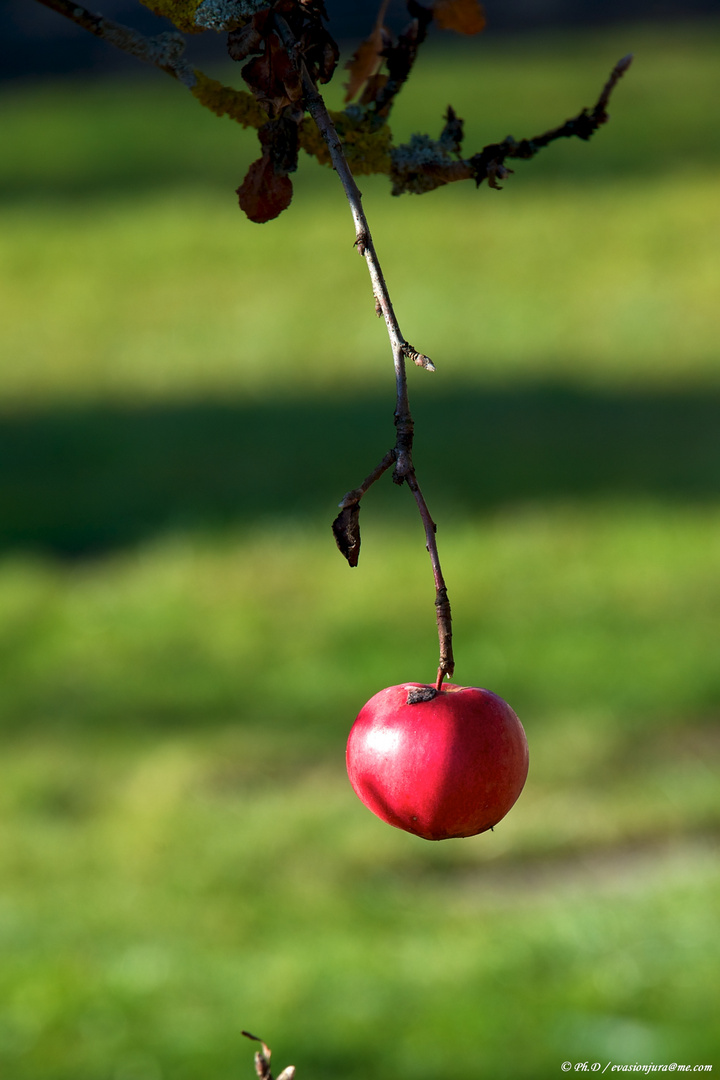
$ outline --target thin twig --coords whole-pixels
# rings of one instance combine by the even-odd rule
[[[634,54],[628,54],[615,65],[595,105],[591,110],[583,109],[579,114],[558,127],[543,134],[517,144],[510,151],[508,156],[531,157],[540,149],[560,138],[576,136],[587,141],[597,129],[609,119],[606,109],[611,94],[620,79],[630,67]]]
[[[272,1052],[265,1042],[259,1037],[247,1031],[243,1030],[241,1034],[251,1040],[261,1043],[262,1049],[256,1052],[254,1056],[255,1070],[259,1080],[273,1080],[270,1064]],[[291,1065],[287,1067],[278,1075],[277,1080],[294,1080],[295,1074],[295,1067]]]
[[[412,15],[411,21],[399,38],[396,45],[388,49],[385,53],[388,76],[386,83],[382,87],[374,103],[376,115],[388,117],[396,97],[409,77],[420,47],[426,39],[428,29],[434,17],[433,9],[417,3],[409,3],[408,7]]]
[[[413,423],[408,400],[406,360],[433,371],[433,361],[415,349],[402,337],[364,212],[362,199],[331,117],[301,56],[287,21],[275,13],[275,25],[302,78],[305,105],[317,127],[344,188],[355,224],[356,246],[365,259],[371,277],[376,309],[384,319],[391,345],[396,378],[396,444],[359,488],[347,494],[341,505],[356,526],[360,497],[394,463],[393,480],[410,486],[422,518],[435,581],[440,657],[437,686],[441,686],[444,677],[453,673],[451,614],[437,549],[436,530],[419,486],[412,459]],[[485,179],[493,187],[511,171],[503,164],[507,158],[529,158],[557,138],[575,136],[586,140],[608,119],[606,107],[615,85],[630,66],[632,54],[618,61],[592,110],[585,109],[564,124],[533,139],[518,142],[511,137],[488,146],[467,161],[450,157],[441,142],[435,152],[420,139],[421,161],[412,144],[394,148],[388,156],[394,192],[425,191],[451,181],[473,178],[478,185]],[[229,115],[246,126],[263,127],[265,114],[251,95],[222,86],[194,69],[182,58],[186,40],[177,31],[150,37],[89,11],[73,0],[37,0],[83,28],[128,53],[157,66],[187,86],[200,102],[218,115]],[[398,86],[406,78],[415,55],[408,53],[404,68],[398,59]],[[424,37],[424,23],[405,42],[411,53]],[[355,559],[359,548],[359,532],[349,543]]]
[[[406,357],[429,370],[434,370],[433,362],[409,345],[401,333],[363,208],[362,197],[344,153],[342,145],[324,102],[302,60],[296,56],[296,62],[302,75],[305,104],[326,143],[335,169],[341,181],[352,213],[356,234],[355,245],[366,260],[376,303],[384,319],[391,345],[396,377],[396,399],[395,420],[397,439],[395,448],[388,453],[359,488],[344,497],[341,507],[356,505],[369,486],[395,461],[393,478],[398,485],[406,481],[414,496],[422,519],[436,587],[436,610],[440,651],[437,685],[439,689],[445,676],[453,674],[454,664],[452,648],[451,610],[441,569],[436,539],[436,527],[430,515],[417,479],[412,459],[413,422],[410,410],[407,385]],[[290,29],[283,19],[276,16],[276,24],[290,55],[295,55],[295,46]]]
[[[452,615],[446,587],[440,564],[437,546],[435,538],[436,526],[430,515],[428,508],[416,478],[414,469],[404,477],[414,496],[419,509],[426,536],[426,546],[430,555],[436,590],[435,606],[440,650],[439,664],[435,689],[440,690],[444,677],[453,675],[454,663],[452,644]]]
[[[511,135],[501,142],[489,144],[468,159],[450,157],[442,150],[428,157],[426,141],[422,144],[419,158],[413,143],[397,146],[388,143],[387,152],[373,155],[369,161],[364,150],[350,149],[365,173],[390,173],[393,194],[426,192],[449,183],[472,179],[478,185],[486,180],[494,187],[511,172],[503,163],[510,158],[528,159],[557,139],[574,135],[587,140],[607,119],[606,106],[613,89],[632,61],[631,53],[618,62],[605,85],[594,108],[586,109],[560,126],[531,139],[515,140]],[[219,116],[227,116],[245,127],[261,128],[267,121],[267,115],[252,94],[223,85],[191,66],[183,57],[185,42],[180,32],[172,31],[148,38],[132,28],[91,12],[73,0],[36,0],[81,27],[126,52],[165,71],[190,89],[199,103]],[[318,146],[310,135],[311,128],[301,124],[300,144],[310,155],[319,156]],[[313,114],[308,100],[309,110],[327,145],[336,168],[336,162],[318,116]],[[353,129],[359,122],[344,112],[333,114]],[[387,129],[383,126],[377,131],[378,139]],[[407,73],[391,93],[397,92]],[[362,249],[357,220],[358,246]],[[384,90],[391,90],[392,78]],[[406,58],[412,65],[413,56]]]
[[[478,187],[486,179],[491,187],[499,187],[497,180],[506,178],[511,171],[505,164],[506,159],[529,160],[541,150],[560,138],[578,137],[586,141],[590,139],[597,129],[609,119],[606,109],[611,93],[632,62],[633,54],[628,54],[615,65],[593,109],[585,108],[578,114],[557,127],[532,138],[517,140],[510,135],[500,142],[489,144],[468,159],[456,159],[440,149],[435,155],[428,155],[426,142],[420,140],[417,149],[413,142],[394,147],[391,153],[392,160],[391,177],[393,184],[392,194],[398,195],[407,192],[426,192],[449,183],[473,179]]]
[[[611,94],[618,81],[628,70],[633,60],[633,54],[629,53],[618,61],[602,91],[594,110],[595,113],[604,113]]]
[[[382,460],[357,488],[347,492],[339,504],[340,510],[345,509],[357,504],[370,487],[396,462],[396,452],[394,449],[387,452]]]
[[[152,37],[148,37],[127,26],[91,12],[73,0],[38,0],[38,2],[62,15],[89,32],[139,59],[151,63],[176,78],[190,89],[197,83],[197,77],[191,65],[184,59],[185,39],[179,32],[171,31]]]

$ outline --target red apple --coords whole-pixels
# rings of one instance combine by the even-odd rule
[[[515,713],[502,698],[485,689],[447,684],[440,690],[416,682],[388,687],[372,697],[362,708],[349,734],[346,757],[349,779],[357,795],[370,810],[387,823],[429,840],[474,836],[492,828],[505,816],[520,795],[528,773],[528,749],[524,730]]]

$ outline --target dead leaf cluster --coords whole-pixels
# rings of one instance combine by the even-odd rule
[[[410,22],[396,40],[384,22],[389,0],[382,0],[372,32],[360,45],[345,67],[349,72],[345,101],[350,102],[359,95],[359,103],[364,106],[373,105],[378,115],[386,116],[389,112],[393,99],[410,74],[419,47],[425,39],[430,24],[434,21],[438,27],[469,35],[480,33],[485,27],[484,11],[478,0],[436,0],[428,6],[413,0],[408,0],[407,6]],[[386,73],[380,70],[385,65]]]
[[[246,61],[241,71],[242,77],[269,118],[268,123],[258,130],[263,155],[253,163],[237,193],[241,207],[253,222],[263,223],[276,217],[291,203],[293,189],[289,174],[297,168],[299,129],[305,110],[302,70],[304,64],[314,83],[327,83],[334,72],[339,56],[338,46],[323,24],[326,14],[322,0],[276,0],[270,6],[259,11],[244,25],[228,34],[228,53],[234,61]],[[290,49],[280,31],[281,25],[286,26],[294,46]]]

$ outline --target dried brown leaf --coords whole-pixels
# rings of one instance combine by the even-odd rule
[[[286,176],[297,169],[299,142],[299,133],[298,118],[287,108],[278,116],[268,121],[258,132],[263,155],[269,157],[272,163],[274,171],[278,176]]]
[[[462,119],[458,117],[453,108],[449,104],[445,118],[445,124],[439,138],[439,142],[447,152],[459,155],[461,150],[464,134],[464,123]]]
[[[326,34],[324,39],[321,43],[322,47],[317,51],[318,82],[325,83],[329,82],[334,72],[338,62],[339,56],[339,49],[337,44],[329,34]]]
[[[367,80],[362,93],[359,99],[359,103],[364,106],[372,103],[376,101],[388,82],[388,76],[382,72],[378,72]]]
[[[240,61],[252,54],[262,50],[263,36],[252,22],[239,29],[233,31],[228,34],[227,45],[228,53],[233,60]]]
[[[276,114],[287,105],[299,101],[302,96],[302,83],[300,73],[277,34],[272,33],[267,36],[263,54],[248,62],[242,69],[242,76],[253,92],[258,100]]]
[[[293,191],[292,182],[286,175],[278,175],[269,156],[266,154],[252,163],[242,184],[237,190],[240,206],[250,220],[257,223],[264,223],[277,217],[291,203]]]
[[[355,503],[343,508],[333,523],[332,527],[337,546],[352,568],[358,565],[361,539],[360,540],[359,517],[360,507],[359,503]]]
[[[358,93],[364,84],[377,73],[383,59],[382,53],[386,45],[387,32],[384,32],[383,23],[385,14],[388,4],[388,0],[382,0],[374,28],[370,36],[363,41],[346,65],[350,77],[346,85],[345,103],[350,102]]]
[[[314,81],[322,83],[328,82],[334,73],[339,57],[339,47],[327,30],[321,24],[311,24],[303,29],[298,39],[300,53]]]
[[[349,73],[349,78],[346,85],[345,103],[351,102],[364,84],[375,75],[382,61],[383,38],[381,28],[376,28],[371,36],[362,42],[346,66]]]
[[[474,35],[480,33],[484,29],[486,22],[483,6],[476,0],[435,0],[433,7],[434,19],[439,28],[452,30],[467,35]]]

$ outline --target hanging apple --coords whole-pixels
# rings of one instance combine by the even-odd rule
[[[469,837],[490,829],[506,815],[521,793],[528,773],[528,747],[523,727],[511,707],[497,695],[485,689],[447,684],[440,688],[408,682],[381,690],[363,706],[349,734],[346,759],[349,778],[355,793],[370,810],[387,823],[429,840]]]

